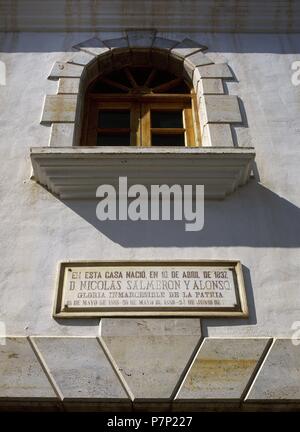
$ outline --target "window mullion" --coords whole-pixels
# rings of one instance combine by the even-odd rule
[[[148,104],[141,104],[141,146],[146,147],[150,147],[151,145],[151,126],[150,109],[150,105]]]
[[[133,146],[140,146],[140,127],[139,123],[140,115],[140,108],[138,103],[132,103],[131,108],[131,123],[130,128],[131,126],[131,131],[130,144]]]

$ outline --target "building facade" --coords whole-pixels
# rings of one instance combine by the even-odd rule
[[[81,1],[1,1],[0,65],[1,217],[0,362],[0,409],[111,410],[280,410],[300,409],[300,307],[299,284],[300,245],[299,178],[300,66],[299,6],[296,1],[275,2],[217,1]],[[82,266],[94,271],[101,266],[116,272],[123,265],[126,270],[143,272],[147,268],[230,267],[239,266],[235,281],[237,307],[169,307],[130,308],[126,302],[118,309],[93,308],[93,301],[69,306],[63,290],[68,267]],[[150,190],[152,185],[204,186],[204,222],[187,230],[185,219],[153,220],[144,217],[100,220],[97,210],[101,195],[96,192],[100,185],[118,186],[119,177],[126,178],[129,186],[141,185]],[[106,283],[86,290],[100,293],[122,276],[107,274]],[[174,286],[161,284],[162,296]],[[139,281],[141,272],[132,279]],[[123,200],[117,193],[117,204]]]

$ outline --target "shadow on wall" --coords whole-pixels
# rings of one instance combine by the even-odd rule
[[[128,248],[135,247],[233,247],[237,246],[258,247],[296,248],[300,246],[300,209],[296,206],[253,180],[223,201],[205,201],[205,217],[204,228],[197,232],[185,232],[185,221],[98,221],[96,214],[96,208],[98,201],[76,201],[64,200],[63,203],[103,234],[116,243]]]
[[[246,294],[249,315],[247,319],[243,318],[224,318],[220,317],[216,318],[209,318],[205,317],[201,318],[202,337],[208,337],[208,327],[223,327],[242,326],[257,325],[257,318],[254,299],[252,281],[251,282],[250,270],[244,265],[242,265]]]

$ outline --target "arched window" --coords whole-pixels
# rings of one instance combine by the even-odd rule
[[[85,104],[85,113],[82,132],[81,145],[86,146],[138,146],[142,147],[179,146],[196,147],[200,145],[199,121],[198,119],[195,93],[181,77],[179,78],[169,72],[150,67],[139,67],[126,67],[112,72],[107,75],[98,77],[87,89]]]
[[[142,183],[148,186],[152,184],[167,184],[171,178],[176,178],[176,184],[204,184],[206,199],[223,199],[248,180],[255,154],[254,148],[242,148],[235,145],[232,132],[237,125],[243,123],[238,96],[225,94],[223,81],[234,77],[227,64],[216,64],[204,52],[206,47],[190,39],[176,41],[157,36],[154,31],[128,30],[125,37],[102,41],[97,36],[73,46],[77,51],[65,62],[55,62],[48,79],[59,80],[56,94],[46,95],[41,121],[45,125],[52,125],[49,146],[33,147],[31,151],[34,178],[63,199],[72,198],[94,198],[96,189],[102,182],[113,185],[118,174],[135,173]]]

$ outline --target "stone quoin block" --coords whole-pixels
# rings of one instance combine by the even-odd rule
[[[203,116],[204,124],[209,123],[242,123],[242,118],[237,97],[232,95],[208,95],[201,97],[200,102],[200,110],[203,109]]]
[[[212,60],[205,54],[201,51],[196,52],[196,53],[189,56],[185,58],[185,64],[187,64],[194,68],[198,66],[213,64]]]
[[[203,135],[206,136],[206,145],[214,147],[233,147],[234,145],[232,137],[231,129],[229,124],[210,124],[205,124],[204,129]]]
[[[72,47],[75,48],[73,49],[84,51],[93,55],[98,56],[105,54],[107,54],[110,50],[99,38],[95,37],[92,38],[87,40]]]
[[[249,392],[246,399],[247,402],[257,402],[261,400],[266,401],[300,401],[300,357],[299,353],[300,347],[300,339],[276,339],[269,352],[266,359]]]
[[[213,79],[203,79],[199,80],[197,89],[197,93],[204,94],[202,95],[211,94],[224,94],[224,90],[222,81],[221,79],[217,79],[211,78]]]
[[[141,49],[150,49],[152,46],[156,32],[155,30],[129,30],[127,31],[128,43],[130,48]]]
[[[89,399],[100,400],[116,400],[123,401],[129,399],[121,384],[116,374],[96,338],[74,337],[32,337],[40,356],[45,366],[49,371],[59,389],[63,400]]]
[[[75,122],[75,116],[77,100],[77,95],[47,95],[45,99],[43,112],[42,116],[41,123],[68,122]]]
[[[201,336],[200,319],[194,319],[127,319],[112,319],[106,318],[102,320],[101,340],[106,346],[112,358],[132,393],[134,400],[149,399],[170,399],[179,381],[182,374],[194,352],[199,342]]]
[[[240,400],[248,383],[267,347],[268,339],[262,338],[240,339],[216,338],[206,338],[201,346],[197,355],[180,389],[179,393],[176,397],[177,401],[202,400],[208,401],[217,400]]]
[[[165,51],[169,51],[181,42],[178,41],[165,38],[157,37],[156,37],[155,38],[152,45],[152,49]]]
[[[70,60],[68,60],[68,63],[80,65],[85,66],[90,63],[90,62],[95,61],[95,55],[93,54],[82,51],[80,51],[73,54]]]
[[[201,78],[217,78],[228,79],[233,78],[232,71],[231,73],[230,69],[227,64],[209,64],[211,65],[206,65],[200,66],[195,69],[195,80],[199,80]]]
[[[205,50],[207,48],[206,47],[190,39],[186,38],[181,42],[171,49],[171,55],[181,58],[179,59],[183,59],[201,50]]]
[[[5,337],[5,345],[0,345],[0,399],[20,398],[23,399],[34,399],[38,398],[41,400],[49,399],[54,400],[58,398],[54,391],[35,354],[29,342],[26,337]]]
[[[57,79],[63,77],[80,77],[83,71],[84,67],[80,65],[68,63],[60,62],[56,62],[53,66],[49,76],[48,79]]]
[[[50,141],[50,147],[70,147],[73,145],[74,127],[74,123],[54,123],[52,124]]]
[[[127,38],[123,37],[124,38],[117,38],[105,40],[103,41],[104,45],[105,45],[112,50],[118,52],[116,51],[120,51],[127,50],[129,47]]]
[[[80,78],[61,78],[59,79],[58,90],[58,94],[76,94],[79,92]]]
[[[212,62],[204,53],[200,51],[188,57],[184,60],[184,74],[188,79],[192,81],[194,71],[197,66],[202,65],[207,65],[212,63]]]

